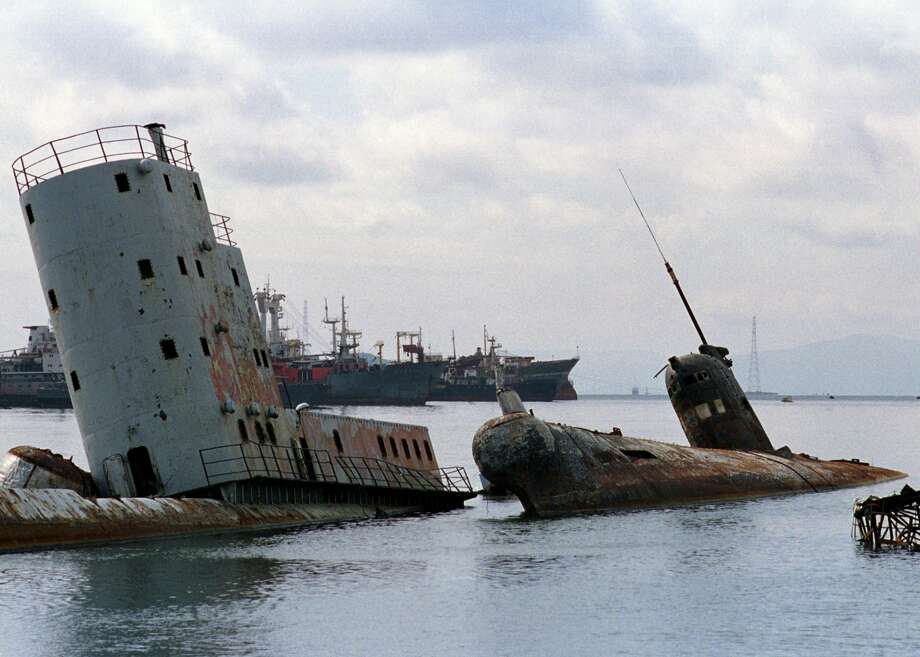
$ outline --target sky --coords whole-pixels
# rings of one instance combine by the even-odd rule
[[[434,351],[449,352],[452,329],[462,354],[479,344],[484,323],[508,351],[550,357],[642,348],[666,355],[692,350],[699,344],[617,170],[623,169],[711,341],[746,353],[755,314],[760,349],[778,349],[861,333],[917,338],[920,194],[920,16],[911,3],[855,2],[462,2],[431,2],[297,2],[254,5],[220,2],[5,3],[0,14],[0,155],[7,162],[48,140],[108,125],[163,122],[169,133],[187,138],[212,211],[230,216],[254,286],[267,281],[290,299],[289,323],[296,333],[304,299],[315,335],[326,337],[319,320],[324,296],[335,306],[345,294],[353,327],[364,331],[366,349],[381,339],[392,358],[396,331],[420,327]],[[0,349],[21,346],[24,326],[48,319],[9,168],[0,200],[0,288],[3,292]]]

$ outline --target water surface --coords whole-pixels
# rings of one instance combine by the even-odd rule
[[[475,499],[464,510],[424,517],[348,524],[275,533],[142,542],[97,548],[0,555],[0,655],[472,655],[824,655],[915,654],[918,648],[915,602],[920,555],[866,553],[849,538],[853,498],[891,492],[901,482],[869,488],[737,502],[538,520],[521,520],[518,502]],[[754,404],[774,443],[827,458],[856,457],[885,466],[920,472],[917,438],[920,403],[816,401]],[[589,428],[621,427],[624,433],[686,444],[666,400],[592,400],[529,404],[539,416]],[[469,446],[473,431],[498,408],[489,403],[447,403],[421,408],[348,408],[354,414],[428,425],[442,465],[462,464],[475,473]],[[71,411],[0,410],[0,449],[28,443],[74,454],[85,465]]]

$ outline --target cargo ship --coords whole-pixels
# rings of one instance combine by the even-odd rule
[[[29,331],[28,344],[22,348],[0,353],[0,407],[72,408],[71,402],[64,378],[64,373],[54,333],[48,325],[34,325],[24,327]]]
[[[426,427],[318,412],[311,408],[283,409],[241,250],[231,238],[227,217],[210,213],[202,179],[191,163],[187,141],[165,134],[162,123],[101,128],[47,143],[19,157],[13,164],[24,228],[30,240],[45,302],[51,315],[89,472],[58,454],[26,446],[12,448],[0,461],[0,552],[167,536],[268,529],[460,508],[475,494],[462,467],[442,468]]]
[[[376,342],[377,357],[359,352],[361,332],[349,328],[344,296],[341,301],[341,318],[330,318],[327,304],[323,322],[332,327],[332,353],[308,354],[303,340],[287,339],[287,329],[281,327],[280,320],[284,315],[282,304],[286,296],[266,287],[255,294],[269,346],[273,368],[280,387],[283,401],[292,408],[302,403],[314,405],[423,405],[430,399],[433,388],[440,380],[448,365],[443,359],[429,359],[421,342],[421,331],[397,331],[397,362],[384,361],[382,354],[383,342]]]
[[[432,401],[494,401],[497,384],[496,372],[501,378],[502,387],[516,391],[523,401],[552,401],[558,399],[576,399],[577,394],[569,378],[570,372],[578,362],[578,357],[567,359],[540,361],[531,356],[501,355],[498,350],[502,347],[493,336],[489,336],[485,326],[483,332],[483,348],[478,347],[473,355],[451,358],[439,384],[432,391]]]

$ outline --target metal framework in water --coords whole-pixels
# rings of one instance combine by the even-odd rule
[[[871,496],[863,500],[857,500],[854,506],[853,537],[868,548],[875,550],[886,548],[900,548],[915,551],[920,550],[920,493],[906,484],[900,493],[884,497]]]

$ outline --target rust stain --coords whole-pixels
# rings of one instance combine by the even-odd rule
[[[334,432],[338,432],[343,449],[343,455],[377,459],[416,470],[436,469],[440,467],[426,427],[422,426],[387,422],[312,412],[301,413],[301,419],[310,449],[322,449],[333,455],[339,455]],[[404,439],[410,453],[407,457],[403,444]],[[391,439],[395,442],[397,449],[394,455]],[[379,437],[383,440],[384,450],[380,449]],[[415,450],[416,443],[419,447],[420,459]]]
[[[213,335],[214,341],[210,366],[210,375],[218,401],[222,402],[228,398],[239,402],[241,398],[240,389],[235,375],[236,367],[233,344],[228,332],[215,332],[215,327],[218,323],[218,313],[215,307],[212,305],[207,308],[203,307],[200,316],[202,335],[208,336]]]
[[[56,489],[40,490],[0,489],[0,551],[24,550],[33,548],[116,541],[163,536],[252,529],[273,528],[368,518],[374,517],[375,509],[356,504],[316,505],[239,505],[208,499],[133,498],[101,498],[97,500],[82,497],[73,491]]]

